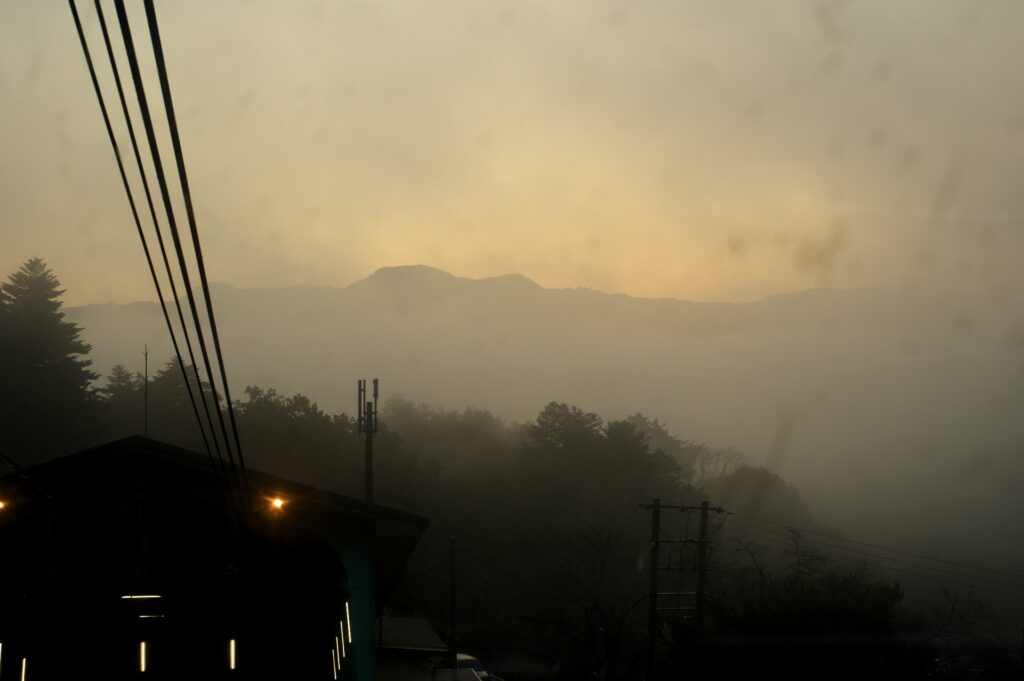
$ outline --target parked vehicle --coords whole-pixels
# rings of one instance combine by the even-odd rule
[[[481,661],[476,657],[463,653],[457,653],[457,670],[446,668],[435,668],[432,673],[432,681],[449,681],[449,679],[456,681],[504,681],[503,679],[485,670]]]

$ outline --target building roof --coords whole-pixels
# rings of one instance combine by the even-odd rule
[[[117,499],[143,498],[147,496],[197,499],[208,508],[221,508],[226,518],[229,499],[238,502],[238,496],[224,488],[209,456],[140,436],[133,436],[88,449],[0,477],[0,497],[7,503],[0,518],[0,531],[40,514],[74,508],[76,517],[84,516],[91,506],[105,506]],[[428,518],[249,469],[246,474],[256,514],[269,513],[269,499],[278,497],[287,501],[281,512],[305,532],[320,538],[340,554],[355,540],[372,544],[378,598],[382,600],[393,588],[418,541],[429,524]]]

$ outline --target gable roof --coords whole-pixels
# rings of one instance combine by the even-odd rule
[[[0,477],[0,497],[8,502],[0,517],[0,529],[26,521],[40,513],[72,507],[82,508],[91,502],[151,494],[171,494],[226,508],[230,497],[240,501],[235,493],[225,489],[210,456],[140,436],[131,436],[59,458]],[[256,513],[272,513],[266,499],[277,497],[287,500],[282,514],[305,531],[322,539],[338,553],[354,542],[370,543],[373,550],[378,599],[383,600],[397,582],[411,554],[430,521],[421,516],[286,479],[248,468],[247,479]]]

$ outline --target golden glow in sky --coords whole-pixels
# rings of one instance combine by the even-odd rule
[[[210,278],[240,286],[345,285],[383,266],[422,263],[472,278],[519,272],[548,287],[588,287],[637,295],[740,301],[815,286],[943,287],[953,282],[986,291],[1012,287],[1019,269],[1011,254],[1020,243],[1021,197],[1015,186],[1024,149],[1024,110],[1017,33],[1024,7],[1010,0],[951,8],[920,0],[908,3],[616,2],[278,2],[166,3],[158,8]],[[36,254],[45,258],[67,286],[69,304],[154,297],[66,5],[10,0],[0,7],[0,90],[6,117],[0,132],[0,267],[6,273]],[[82,21],[97,54],[101,54],[96,16],[85,6]]]

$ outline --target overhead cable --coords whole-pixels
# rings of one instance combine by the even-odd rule
[[[139,236],[179,367],[206,451],[213,466],[213,455],[178,342],[144,231],[141,225],[135,201],[127,179],[120,152],[109,118],[104,99],[96,77],[89,48],[82,31],[74,0],[69,0],[104,121],[111,142]],[[95,6],[123,112],[125,119],[164,264],[170,283],[172,295],[176,306],[191,364],[196,373],[197,388],[200,392],[207,421],[212,432],[213,425],[205,399],[201,392],[202,383],[196,368],[195,359],[166,251],[152,199],[148,181],[144,168],[130,116],[128,110],[107,27],[99,0],[94,0]]]
[[[235,483],[239,485],[238,475],[222,414],[218,405],[217,392],[212,369],[185,257],[175,217],[166,176],[162,163],[135,48],[123,0],[115,0],[115,6],[129,64],[157,178],[168,219],[168,223],[183,282],[201,353],[210,384],[214,405]]]
[[[153,262],[149,247],[142,227],[137,208],[126,174],[118,145],[116,140],[98,81],[88,44],[85,38],[75,0],[69,0],[69,4],[104,122],[114,153],[118,168],[144,252],[174,349],[197,421],[207,453],[210,454],[210,446],[190,385],[180,350],[167,309],[161,286]],[[101,24],[106,38],[106,29],[101,16]]]
[[[1016,574],[967,563],[939,558],[892,548],[866,542],[849,539],[814,530],[810,530],[793,526],[789,524],[764,519],[736,512],[727,512],[731,515],[753,521],[784,528],[793,529],[805,534],[815,535],[836,541],[840,541],[903,555],[910,557],[967,568],[1013,578],[1024,580],[1024,575]]]
[[[819,551],[823,555],[844,560],[853,561],[866,565],[899,573],[934,580],[952,586],[991,593],[1014,598],[1024,598],[1024,594],[1012,593],[974,584],[952,581],[943,577],[913,571],[891,566],[858,559],[848,556]],[[737,529],[733,532],[749,537],[786,546],[792,546],[791,542],[773,537],[766,537],[746,530]],[[975,578],[969,575],[960,575],[969,579]]]
[[[927,565],[898,558],[891,557],[876,553],[850,548],[813,539],[807,539],[809,546],[814,547],[821,546],[857,554],[869,557],[954,576],[967,578],[1013,589],[1024,588],[1020,585],[1007,583],[989,578]],[[740,522],[733,521],[732,525],[752,529],[763,532],[774,532],[781,535],[785,534],[780,531]],[[792,538],[791,534],[786,536]],[[799,532],[795,527],[794,531]],[[828,555],[837,555],[829,553]]]
[[[144,4],[159,78],[178,172],[183,194],[190,231],[213,341],[228,413],[247,497],[248,497],[248,480],[229,387],[226,370],[203,257],[179,134],[170,88],[168,73],[164,56],[154,4],[152,0],[144,0]],[[123,0],[117,2],[123,5]]]

